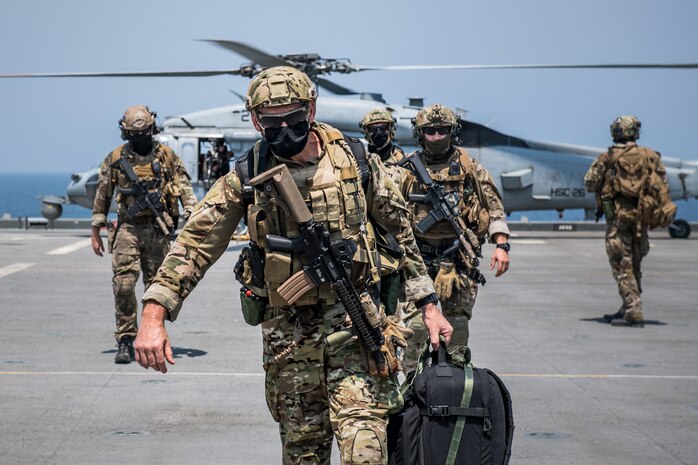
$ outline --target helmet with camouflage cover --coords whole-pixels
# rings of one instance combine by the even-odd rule
[[[138,132],[146,130],[154,126],[157,114],[144,105],[136,105],[128,108],[119,121],[119,126],[122,132],[122,137],[126,137],[126,132]]]
[[[396,129],[397,120],[388,108],[375,108],[367,113],[366,113],[359,124],[367,141],[378,148],[381,149],[388,146],[394,138]],[[385,132],[381,130],[382,135],[371,134],[369,130],[369,126],[382,123],[389,125],[389,130]]]
[[[301,102],[310,102],[316,100],[317,94],[315,86],[307,75],[298,69],[287,66],[278,66],[265,69],[253,79],[248,89],[245,106],[247,110],[252,111],[260,107],[272,107]]]
[[[641,123],[636,116],[629,115],[624,115],[615,119],[610,126],[610,131],[614,141],[634,141],[638,139],[640,135]]]
[[[420,109],[417,114],[412,120],[412,125],[413,135],[416,141],[423,146],[423,139],[422,128],[427,127],[451,127],[451,137],[458,132],[460,125],[460,119],[452,109],[440,104],[436,104]]]
[[[388,109],[384,108],[375,108],[364,115],[364,116],[359,124],[359,126],[363,131],[365,135],[367,132],[367,126],[378,123],[386,123],[392,125],[394,132],[394,127],[396,123],[396,119],[393,115]]]

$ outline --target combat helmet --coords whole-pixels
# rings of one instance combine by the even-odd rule
[[[252,111],[260,107],[272,107],[301,102],[310,102],[316,100],[317,94],[315,86],[307,75],[298,69],[287,66],[278,66],[265,69],[252,80],[248,89],[245,106],[247,110]]]
[[[440,104],[436,104],[420,109],[417,114],[412,120],[412,125],[413,135],[416,141],[423,146],[423,141],[422,128],[427,127],[436,127],[451,126],[451,137],[460,130],[460,119],[452,109]]]
[[[367,126],[378,123],[386,123],[391,125],[392,129],[392,133],[394,134],[395,128],[397,121],[393,115],[388,109],[382,108],[375,108],[364,115],[364,116],[359,124],[359,126],[363,131],[366,136],[367,134]]]
[[[142,131],[147,129],[155,124],[156,113],[150,110],[147,106],[141,105],[137,105],[128,107],[119,121],[119,126],[122,131]]]
[[[638,139],[640,135],[641,123],[636,116],[629,115],[624,115],[615,119],[610,126],[610,130],[613,141],[634,141]]]

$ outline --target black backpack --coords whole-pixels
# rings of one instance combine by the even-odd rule
[[[504,384],[496,374],[487,369],[475,368],[468,362],[464,367],[449,363],[444,342],[438,351],[425,353],[416,374],[405,393],[405,405],[402,411],[390,416],[388,430],[389,465],[506,465],[509,461],[514,428],[511,397]],[[430,357],[432,364],[425,366]]]

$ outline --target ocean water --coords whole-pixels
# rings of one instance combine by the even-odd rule
[[[69,172],[64,173],[0,173],[0,217],[8,213],[11,217],[41,217],[41,203],[37,196],[50,195],[65,196],[67,187],[71,180]],[[525,217],[530,221],[558,221],[557,211],[533,211],[531,212],[513,212],[509,219],[513,221],[517,221]],[[680,200],[676,201],[678,208],[677,218],[681,218],[689,221],[698,221],[698,199],[687,201]],[[64,205],[62,218],[90,218],[91,210],[75,205]],[[577,221],[585,219],[583,210],[568,210],[564,212],[563,219],[570,221]],[[197,192],[200,199],[201,193]]]
[[[65,196],[67,187],[71,181],[71,173],[0,173],[0,217],[7,214],[13,217],[41,217],[41,201],[36,197],[47,195]],[[78,205],[63,205],[63,218],[91,218],[91,211]]]

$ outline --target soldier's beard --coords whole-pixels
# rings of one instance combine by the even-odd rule
[[[301,152],[306,146],[309,136],[309,125],[308,121],[303,121],[291,126],[286,126],[278,128],[269,128],[264,130],[264,138],[274,154],[285,158],[289,158]]]

